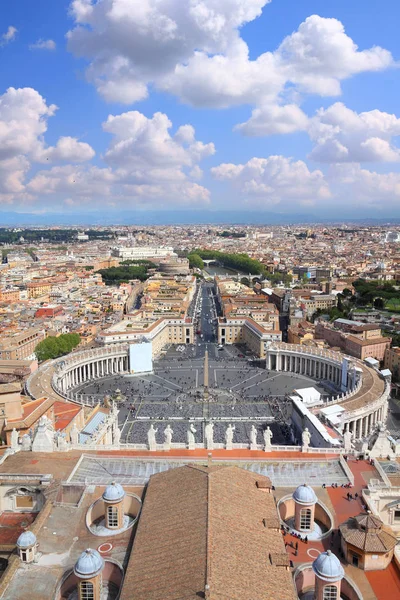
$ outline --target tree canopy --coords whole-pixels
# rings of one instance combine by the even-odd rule
[[[204,269],[204,263],[201,257],[196,253],[189,253],[187,257],[189,261],[189,267],[192,268],[197,268],[201,270]]]
[[[121,283],[126,283],[134,279],[138,279],[141,281],[145,281],[149,277],[147,264],[140,264],[135,266],[121,265],[118,267],[113,267],[106,269],[101,269],[96,272],[100,274],[107,285],[117,285]]]
[[[39,343],[35,348],[35,352],[39,361],[42,361],[56,358],[69,353],[80,343],[80,338],[79,334],[73,333],[68,334],[63,334],[57,337],[49,337]]]

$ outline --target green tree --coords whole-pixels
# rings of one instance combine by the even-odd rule
[[[70,334],[63,334],[57,337],[50,336],[38,344],[35,349],[36,356],[40,362],[43,361],[59,357],[69,353],[80,343],[80,334],[72,333]]]
[[[189,267],[192,268],[197,268],[201,270],[204,269],[204,263],[202,259],[198,254],[194,253],[190,253],[187,257],[189,261]]]
[[[379,297],[378,297],[374,299],[374,308],[379,309],[377,310],[382,310],[385,308],[385,304],[383,299]]]

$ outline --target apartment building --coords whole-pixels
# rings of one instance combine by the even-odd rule
[[[400,347],[395,347],[391,348],[387,347],[385,351],[384,364],[384,369],[389,369],[392,373],[394,381],[399,381],[400,367]]]
[[[390,347],[391,338],[383,337],[380,327],[373,324],[364,324],[356,321],[352,321],[344,319],[338,319],[332,324],[319,322],[316,326],[315,331],[315,338],[324,340],[331,346],[338,347],[345,353],[363,360],[370,357],[380,361],[384,360],[386,349]]]
[[[12,335],[7,335],[3,334],[0,341],[0,359],[5,360],[24,360],[34,359],[35,357],[34,351],[38,343],[45,339],[46,335],[45,330],[38,328],[30,328],[26,330]]]

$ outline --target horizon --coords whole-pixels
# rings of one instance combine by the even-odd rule
[[[204,0],[193,3],[147,1],[144,6],[134,0],[44,0],[37,7],[29,0],[17,0],[4,6],[0,45],[3,69],[0,78],[0,219],[7,213],[58,215],[75,220],[75,215],[136,211],[152,220],[157,212],[168,211],[177,215],[184,211],[219,212],[230,212],[269,213],[296,221],[298,215],[314,222],[327,219],[375,218],[383,210],[389,219],[400,219],[400,120],[398,112],[400,43],[396,25],[400,16],[400,4],[387,0],[385,12],[377,0],[368,2],[337,0],[333,8],[315,0],[218,0]]]

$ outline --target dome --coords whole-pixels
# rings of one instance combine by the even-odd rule
[[[298,487],[293,494],[294,501],[300,504],[308,505],[312,505],[317,503],[317,499],[316,495],[314,491],[311,487],[305,484]]]
[[[80,556],[76,563],[75,562],[74,571],[75,575],[82,579],[87,579],[95,576],[103,569],[104,565],[104,560],[100,555],[97,550],[90,549],[86,549]]]
[[[114,482],[107,486],[102,496],[103,500],[107,502],[117,502],[123,499],[125,495],[125,492],[122,486],[118,483]]]
[[[325,581],[331,582],[335,582],[342,579],[344,575],[344,570],[337,557],[329,550],[320,554],[317,559],[315,559],[312,566],[315,574],[321,579]]]
[[[21,549],[25,549],[31,547],[36,544],[36,537],[34,533],[28,530],[21,533],[17,540],[17,547]]]

